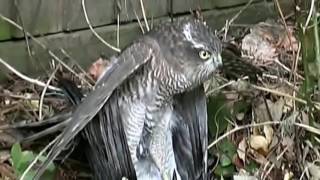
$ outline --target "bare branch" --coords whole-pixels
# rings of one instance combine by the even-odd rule
[[[121,50],[120,49],[113,46],[104,40],[93,28],[89,20],[86,9],[85,3],[84,1],[86,0],[82,0],[82,6],[86,21],[90,29],[95,36],[97,38],[104,44],[111,49],[117,52],[121,52]]]
[[[11,66],[2,59],[0,57],[0,63],[2,64],[8,69],[21,78],[33,84],[35,84],[39,86],[46,87],[46,84],[38,80],[30,78],[31,77],[28,77],[21,73],[17,70]],[[50,85],[47,86],[47,87],[52,90],[61,91],[61,89]]]

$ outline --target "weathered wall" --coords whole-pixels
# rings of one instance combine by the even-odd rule
[[[81,0],[0,0],[0,13],[9,18],[24,26],[25,30],[33,34],[51,50],[55,52],[62,59],[66,59],[60,50],[63,49],[69,53],[72,58],[77,60],[85,68],[101,54],[109,56],[115,53],[99,41],[88,28],[81,6]],[[118,14],[121,22],[120,29],[120,47],[124,47],[134,39],[141,33],[134,11],[136,11],[137,16],[142,20],[142,14],[140,4],[140,0],[86,0],[86,4],[87,12],[92,24],[97,32],[108,42],[114,45],[116,44],[116,25]],[[221,28],[224,24],[226,20],[231,18],[242,9],[249,0],[173,0],[171,5],[171,0],[143,0],[145,6],[147,18],[155,24],[168,19],[168,15],[172,13],[177,17],[187,15],[190,9],[202,8],[204,16],[209,25],[215,28]],[[34,74],[43,70],[47,63],[51,59],[46,51],[30,40],[29,41],[32,52],[32,56],[30,57],[27,50],[25,41],[23,37],[23,33],[4,21],[0,19],[0,57],[19,70],[25,73]],[[249,24],[264,20],[269,17],[275,17],[277,13],[272,1],[262,0],[255,0],[239,17],[235,22]],[[293,0],[280,0],[282,6],[286,11],[293,9]],[[0,65],[0,79],[3,79],[3,74],[8,71],[4,67]]]

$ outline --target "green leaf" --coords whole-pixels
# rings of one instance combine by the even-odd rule
[[[36,155],[31,151],[22,151],[21,146],[17,143],[13,145],[11,149],[11,155],[14,169],[18,177],[19,176],[20,177],[28,167],[31,163],[36,157]],[[48,167],[44,173],[41,178],[43,179],[50,180],[54,179],[56,171],[56,168],[53,163],[50,163]],[[26,175],[24,179],[27,180],[32,180],[35,174],[35,170],[33,169],[31,169]],[[44,156],[40,156],[38,160],[43,161],[47,158]]]
[[[20,159],[23,159],[21,158],[22,156],[22,152],[21,147],[19,143],[16,143],[12,146],[11,151],[11,156],[13,164],[13,166],[17,169],[18,166],[19,168],[20,164]]]
[[[223,155],[220,157],[220,163],[222,167],[224,167],[228,166],[232,164],[232,159],[225,154],[221,154]]]
[[[216,175],[221,176],[228,177],[232,177],[235,171],[235,166],[231,165],[229,166],[223,167],[220,165],[219,165],[215,168],[214,172]]]
[[[255,161],[250,161],[249,164],[245,165],[245,167],[244,167],[246,171],[251,172],[249,173],[253,173],[257,172],[258,167],[259,168],[257,164],[258,163],[253,162]]]
[[[22,172],[23,173],[35,158],[35,156],[33,152],[29,151],[24,151],[23,150],[22,155],[20,162],[20,166],[16,168],[20,171],[18,172]]]
[[[225,154],[232,159],[233,156],[237,153],[237,149],[235,145],[230,141],[227,139],[222,140],[218,145],[218,149],[222,152],[221,153]]]

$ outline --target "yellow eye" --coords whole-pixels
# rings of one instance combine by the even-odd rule
[[[200,52],[199,50],[199,57],[204,60],[208,60],[211,56],[211,53],[210,52],[205,50],[201,50]]]

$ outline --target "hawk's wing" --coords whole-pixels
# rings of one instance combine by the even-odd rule
[[[134,73],[137,69],[156,56],[159,52],[159,48],[157,43],[152,39],[145,36],[145,37],[141,39],[124,50],[115,63],[108,70],[99,81],[96,86],[94,90],[90,93],[76,109],[72,116],[72,118],[70,122],[61,134],[57,141],[53,146],[49,153],[48,152],[47,158],[40,167],[37,172],[35,179],[39,179],[47,167],[49,163],[55,159],[58,155],[75,136],[93,119],[107,102],[114,91],[130,74]]]
[[[175,122],[172,131],[173,141],[173,145],[177,167],[179,173],[182,179],[202,180],[207,178],[207,133],[207,115],[206,98],[204,90],[202,86],[188,92],[178,95],[174,97],[174,112]]]

